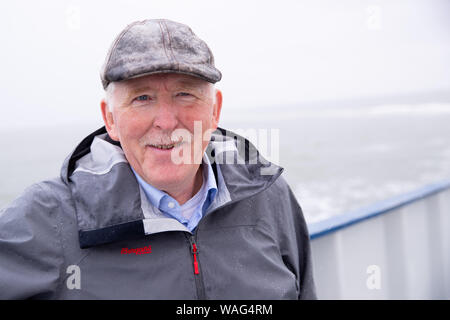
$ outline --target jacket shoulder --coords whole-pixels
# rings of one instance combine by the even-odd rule
[[[18,299],[34,297],[43,297],[55,290],[59,283],[63,261],[59,212],[61,204],[60,196],[64,196],[65,188],[63,183],[54,179],[34,184],[28,188],[8,206],[0,211],[0,260],[0,287],[6,288],[0,292],[0,299]]]
[[[269,188],[265,190],[265,196],[274,201],[277,201],[280,205],[279,201],[283,201],[283,204],[289,204],[289,206],[293,206],[293,208],[301,210],[295,195],[292,190],[290,186],[284,177],[281,174],[272,184]]]
[[[312,270],[312,259],[310,241],[308,227],[302,209],[288,183],[281,175],[265,192],[264,197],[266,206],[266,225],[276,237],[280,252],[284,263],[296,276],[298,282],[299,294],[299,299],[316,299],[316,293]]]

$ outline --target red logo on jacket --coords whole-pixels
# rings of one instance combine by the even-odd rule
[[[151,253],[151,247],[150,245],[142,248],[133,248],[135,249],[122,248],[121,253],[122,254],[133,254],[133,253],[137,255],[140,254],[146,254]]]

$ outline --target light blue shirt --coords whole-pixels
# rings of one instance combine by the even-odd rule
[[[217,192],[217,186],[216,181],[212,167],[208,157],[204,154],[202,163],[203,169],[203,182],[202,186],[196,195],[195,195],[185,203],[181,205],[172,197],[165,192],[158,189],[149,184],[145,181],[132,169],[149,202],[167,216],[174,218],[187,227],[188,230],[192,232],[197,226],[207,209],[214,199]],[[189,217],[185,217],[187,212]]]

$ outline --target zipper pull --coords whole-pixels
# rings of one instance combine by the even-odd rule
[[[194,263],[194,274],[199,274],[199,271],[197,257],[198,251],[195,243],[193,242],[191,242],[192,247],[192,251],[194,260],[193,265]]]

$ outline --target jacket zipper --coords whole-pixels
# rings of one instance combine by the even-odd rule
[[[190,245],[190,247],[193,259],[194,275],[197,291],[197,295],[199,300],[204,300],[206,299],[204,291],[203,281],[200,272],[198,255],[199,253],[198,247],[195,240],[195,235],[187,235]]]
[[[186,232],[185,234],[188,240],[189,240],[191,252],[193,257],[194,277],[196,285],[197,292],[197,296],[199,300],[206,300],[205,288],[203,283],[202,274],[200,273],[200,269],[198,256],[199,252],[197,244],[196,245],[195,234],[189,234]],[[248,197],[244,197],[240,199],[235,199],[223,204],[209,212],[205,216],[209,215],[212,213],[232,204],[247,198]],[[197,226],[197,230],[200,225],[204,219],[202,219]],[[263,191],[267,188],[263,188],[265,189],[258,192],[258,193]],[[277,177],[281,174],[282,170]],[[272,181],[271,185],[274,182]]]
[[[194,261],[194,274],[198,275],[199,273],[197,257],[197,249],[195,243],[192,243],[192,250]]]

